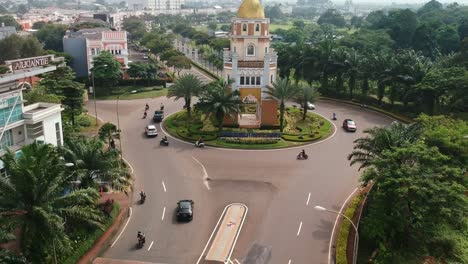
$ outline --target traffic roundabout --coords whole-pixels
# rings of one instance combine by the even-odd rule
[[[194,144],[171,137],[159,123],[155,123],[150,119],[142,119],[145,103],[149,104],[151,112],[164,103],[166,117],[181,110],[184,103],[162,98],[135,100],[120,100],[119,105],[120,124],[123,156],[133,167],[135,176],[132,214],[124,228],[102,257],[109,259],[127,260],[131,263],[143,262],[180,264],[193,263],[209,263],[202,254],[225,207],[230,204],[242,204],[248,207],[248,214],[243,221],[243,225],[230,256],[234,263],[262,258],[270,264],[290,263],[328,263],[329,244],[336,217],[313,210],[315,204],[338,211],[349,195],[358,185],[359,174],[356,166],[350,166],[347,156],[353,149],[355,139],[363,136],[362,131],[368,128],[390,124],[393,120],[385,116],[358,107],[327,101],[318,101],[314,112],[327,118],[336,112],[338,120],[330,121],[335,129],[332,135],[323,140],[294,148],[275,149],[258,151],[207,147],[198,149]],[[117,123],[116,101],[97,101],[97,110],[100,117],[108,122]],[[177,203],[181,200],[194,200],[193,221],[180,223],[176,218]],[[358,127],[356,133],[349,133],[340,127],[345,118],[352,118]],[[146,245],[140,249],[135,249],[137,230],[146,233]],[[159,131],[158,136],[148,139],[144,128],[153,123]],[[296,155],[303,148],[308,156],[308,160],[297,160]],[[140,190],[144,190],[147,196],[145,204],[138,203]],[[162,136],[168,136],[169,146],[160,146],[159,141]]]

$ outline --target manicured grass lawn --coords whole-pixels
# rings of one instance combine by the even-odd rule
[[[167,89],[157,86],[144,87],[138,86],[124,86],[120,87],[112,88],[112,92],[108,95],[101,94],[97,93],[97,99],[102,100],[116,100],[119,94],[127,93],[121,96],[120,95],[120,100],[142,99],[147,98],[151,98],[163,96],[167,96]],[[130,92],[136,90],[136,93],[132,93]]]
[[[332,125],[325,119],[309,111],[306,121],[296,120],[298,116],[302,116],[299,109],[289,109],[287,120],[290,123],[285,130],[282,138],[274,143],[267,139],[259,139],[263,143],[259,143],[254,137],[255,142],[246,143],[245,140],[241,143],[226,142],[226,140],[219,138],[220,134],[213,118],[206,118],[198,113],[192,115],[192,118],[188,118],[186,112],[182,111],[172,115],[164,121],[164,126],[171,135],[184,140],[193,142],[203,137],[207,145],[219,147],[246,149],[271,149],[297,146],[310,143],[314,141],[328,137],[333,132]],[[258,133],[278,133],[280,128],[260,129],[223,128],[222,131]],[[297,127],[300,127],[302,130],[298,132]]]
[[[286,22],[288,23],[283,24],[279,24],[271,23],[269,27],[270,31],[274,31],[278,29],[281,29],[288,30],[293,27],[293,22],[291,21]]]

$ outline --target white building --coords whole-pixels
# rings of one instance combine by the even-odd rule
[[[61,117],[61,112],[63,109],[60,104],[42,103],[37,103],[25,106],[23,98],[23,90],[28,86],[26,80],[36,75],[56,70],[56,65],[49,64],[52,62],[61,61],[54,58],[54,55],[48,55],[37,57],[7,61],[5,63],[10,69],[10,73],[0,74],[0,156],[4,155],[7,149],[19,153],[22,146],[36,142],[48,143],[60,147],[63,143],[63,137]],[[0,174],[5,173],[3,162],[0,161]]]
[[[182,5],[185,3],[185,0],[148,0],[147,5],[148,8],[152,10],[180,10]]]
[[[82,29],[76,32],[67,31],[63,39],[64,52],[70,54],[73,58],[71,65],[78,77],[88,76],[93,65],[93,60],[103,51],[107,51],[115,56],[113,57],[122,64],[124,68],[128,67],[128,58],[127,35],[127,31],[113,31],[107,28],[91,28],[89,29]]]

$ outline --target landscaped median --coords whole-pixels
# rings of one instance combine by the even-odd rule
[[[317,140],[326,138],[333,133],[333,127],[331,123],[321,116],[314,113],[309,112],[306,119],[302,121],[302,110],[294,107],[289,107],[286,112],[285,117],[286,124],[283,132],[280,132],[279,126],[265,127],[257,129],[244,129],[236,127],[223,127],[220,131],[214,118],[209,117],[202,113],[198,112],[194,112],[190,118],[185,110],[173,114],[165,119],[163,125],[169,134],[185,141],[194,142],[200,138],[204,139],[205,144],[212,146],[229,148],[246,149],[270,149],[297,146],[311,143]]]

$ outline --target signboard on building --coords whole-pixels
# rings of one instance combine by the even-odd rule
[[[47,65],[54,59],[54,55],[47,55],[43,56],[40,56],[36,57],[13,60],[5,61],[6,65],[10,66],[12,71],[22,70],[26,69],[31,68]]]

